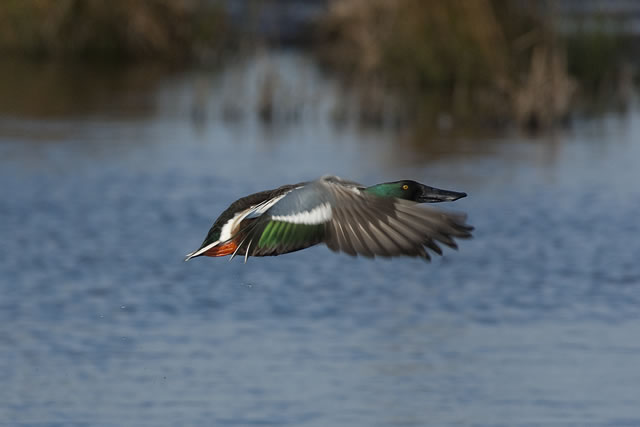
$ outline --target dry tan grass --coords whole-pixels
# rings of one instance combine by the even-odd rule
[[[198,48],[206,44],[216,44],[225,33],[225,23],[222,11],[213,8],[203,0],[4,0],[0,4],[0,47],[2,51],[38,56],[58,57],[63,56],[96,56],[140,58],[152,57],[181,58],[193,55]]]
[[[321,51],[322,57],[335,67],[345,70],[360,84],[368,82],[396,90],[406,99],[418,98],[416,105],[421,105],[420,94],[431,96],[434,91],[448,93],[448,104],[441,106],[464,118],[474,116],[497,120],[508,117],[522,124],[548,126],[562,119],[568,114],[576,83],[568,74],[563,47],[551,29],[550,23],[534,3],[484,0],[332,0],[326,19],[318,27],[326,43]]]

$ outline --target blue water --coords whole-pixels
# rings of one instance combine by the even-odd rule
[[[549,137],[529,138],[516,133],[496,138],[440,134],[422,146],[393,131],[364,130],[352,123],[335,124],[330,112],[343,90],[299,56],[282,55],[265,61],[300,98],[301,116],[264,124],[253,114],[254,84],[264,70],[265,60],[233,64],[219,72],[174,74],[141,89],[116,85],[110,102],[86,100],[81,106],[44,106],[35,113],[3,106],[0,115],[0,425],[149,426],[256,425],[297,426],[640,426],[640,185],[640,110],[575,121],[573,127]],[[374,260],[352,258],[318,247],[280,257],[232,261],[202,257],[185,264],[182,257],[198,246],[215,217],[233,200],[251,192],[319,176],[329,172],[366,183],[407,177],[470,195],[445,207],[468,212],[476,237],[429,264],[414,259]],[[224,112],[234,101],[232,119]]]

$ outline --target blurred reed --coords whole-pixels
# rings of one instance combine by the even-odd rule
[[[217,3],[203,0],[4,0],[0,4],[0,53],[4,55],[25,56],[35,58],[81,58],[119,60],[148,59],[176,60],[187,58],[205,58],[215,54],[227,41],[228,27],[224,11]]]
[[[0,57],[16,56],[43,59],[101,60],[116,64],[149,59],[172,64],[190,61],[212,62],[226,52],[236,53],[244,47],[261,48],[270,43],[268,27],[277,25],[277,43],[291,39],[309,40],[309,25],[294,25],[297,19],[306,22],[307,15],[297,16],[294,11],[314,5],[317,16],[316,35],[318,58],[345,79],[345,101],[336,106],[332,115],[336,123],[355,118],[365,125],[401,127],[418,122],[421,127],[448,131],[466,127],[500,128],[513,123],[531,129],[547,128],[568,122],[580,100],[613,94],[624,100],[631,96],[634,68],[623,57],[635,40],[586,24],[583,31],[564,31],[551,1],[514,0],[328,0],[324,8],[324,0],[239,0],[233,3],[216,0],[1,0],[0,5]],[[256,112],[265,123],[286,116],[288,120],[299,116],[292,106],[287,114],[280,114],[282,101],[277,96],[283,80],[273,73],[261,79]],[[237,107],[228,107],[224,117],[238,118]],[[346,99],[351,96],[358,100],[354,103]]]
[[[595,82],[602,82],[615,73],[619,50],[614,37],[598,36],[595,41],[582,34],[563,35],[555,23],[552,2],[493,0],[334,0],[329,3],[328,13],[318,24],[320,58],[331,68],[341,70],[351,83],[361,88],[366,121],[389,122],[382,114],[392,115],[391,122],[401,122],[408,117],[412,120],[431,121],[435,126],[455,120],[456,124],[501,126],[513,122],[530,129],[546,128],[565,122],[569,119],[578,89],[586,89]],[[394,102],[373,95],[380,87],[400,98]],[[443,121],[442,111],[448,113]]]

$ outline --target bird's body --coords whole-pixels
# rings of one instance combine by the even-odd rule
[[[331,250],[369,257],[417,256],[430,260],[428,249],[442,255],[438,242],[456,249],[454,238],[468,238],[473,228],[465,223],[466,215],[417,205],[426,202],[454,201],[467,194],[433,188],[410,180],[385,183],[368,187],[332,176],[324,176],[318,180],[280,187],[246,196],[234,202],[217,218],[199,249],[187,255],[186,260],[203,255],[209,256],[242,255],[246,259],[250,256],[273,256],[296,251],[321,243],[326,244]]]

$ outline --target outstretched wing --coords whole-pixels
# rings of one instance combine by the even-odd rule
[[[350,255],[362,255],[368,257],[380,256],[387,257],[402,255],[417,256],[429,260],[430,256],[426,249],[430,249],[441,256],[442,252],[438,242],[453,248],[457,248],[454,238],[470,238],[473,227],[466,224],[466,215],[444,211],[420,205],[414,202],[388,197],[381,197],[365,193],[356,187],[346,187],[337,183],[325,180],[321,183],[326,187],[329,199],[333,200],[331,218],[326,227],[325,242],[331,250],[344,252]]]

